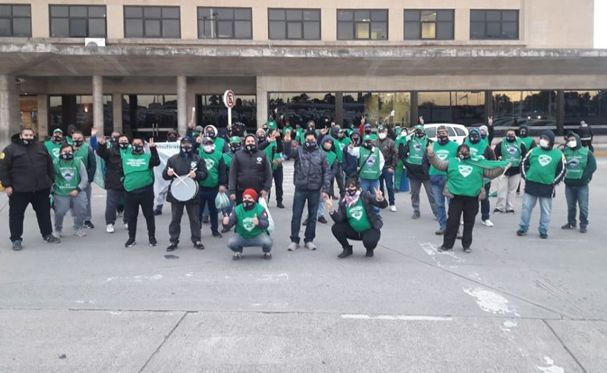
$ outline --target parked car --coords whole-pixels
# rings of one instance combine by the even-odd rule
[[[458,144],[462,144],[467,136],[469,132],[467,128],[463,125],[459,124],[447,123],[432,123],[430,124],[424,124],[424,127],[426,134],[430,140],[435,141],[437,140],[436,131],[439,126],[444,126],[447,128],[449,139],[458,143]]]

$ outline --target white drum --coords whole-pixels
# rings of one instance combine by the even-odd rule
[[[198,192],[199,188],[198,182],[193,179],[186,176],[175,178],[171,183],[170,187],[170,191],[173,197],[177,200],[181,202],[186,202],[190,200],[196,196]]]

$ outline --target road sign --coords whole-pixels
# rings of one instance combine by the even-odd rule
[[[233,91],[231,90],[226,90],[224,93],[223,98],[223,102],[226,107],[226,108],[230,109],[234,107],[235,105],[235,96]]]

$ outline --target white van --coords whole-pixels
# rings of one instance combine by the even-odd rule
[[[446,126],[450,140],[457,142],[458,145],[462,144],[469,133],[468,129],[463,125],[459,124],[447,123],[433,123],[429,124],[424,124],[424,129],[426,134],[430,140],[435,141],[437,140],[436,131],[439,126]]]

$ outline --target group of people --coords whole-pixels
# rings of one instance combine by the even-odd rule
[[[91,218],[91,184],[100,170],[106,192],[105,219],[107,233],[115,233],[116,221],[122,211],[128,235],[125,247],[135,246],[139,209],[146,222],[149,246],[157,246],[155,216],[161,214],[164,201],[171,204],[168,251],[176,250],[180,242],[182,216],[185,208],[190,226],[190,238],[194,249],[204,249],[201,232],[203,220],[210,220],[211,235],[218,238],[234,229],[234,233],[227,243],[235,261],[241,258],[244,247],[257,246],[262,247],[264,259],[271,259],[273,224],[267,202],[273,197],[278,208],[283,208],[283,161],[294,160],[293,183],[295,187],[292,207],[289,252],[299,249],[301,225],[305,225],[303,248],[315,250],[316,222],[328,223],[325,213],[333,220],[332,232],[342,249],[339,259],[353,255],[352,241],[361,241],[368,257],[372,257],[380,239],[383,224],[380,209],[396,212],[396,194],[403,176],[409,179],[413,219],[420,219],[420,192],[423,185],[433,215],[438,223],[437,235],[444,235],[440,250],[451,250],[459,237],[465,252],[471,251],[474,224],[480,207],[482,224],[491,227],[489,197],[492,179],[497,181],[497,202],[493,213],[514,213],[517,189],[523,192],[519,237],[527,234],[532,210],[539,200],[541,212],[539,230],[540,237],[547,238],[555,186],[564,180],[569,219],[562,229],[576,229],[579,206],[579,231],[585,234],[588,224],[588,185],[597,166],[593,154],[576,133],[568,133],[563,148],[555,147],[555,134],[550,130],[542,132],[537,145],[525,126],[509,129],[499,143],[492,147],[493,128],[491,117],[486,125],[471,129],[461,146],[449,139],[447,127],[437,127],[435,142],[428,138],[421,118],[410,134],[406,128],[383,125],[374,128],[363,119],[358,128],[344,128],[331,124],[319,129],[312,120],[304,126],[291,127],[288,122],[271,120],[253,134],[248,134],[240,122],[221,135],[215,126],[191,126],[183,136],[172,131],[168,140],[179,143],[179,153],[168,158],[161,177],[170,182],[168,189],[159,193],[154,191],[154,171],[161,163],[154,139],[145,140],[114,132],[107,138],[93,130],[87,143],[81,131],[69,127],[66,135],[57,128],[44,143],[38,142],[33,130],[24,128],[0,154],[0,180],[9,199],[9,223],[13,250],[22,250],[24,212],[30,202],[35,210],[41,235],[49,244],[62,242],[64,216],[72,211],[75,237],[83,237],[94,225]],[[54,230],[51,222],[51,209],[54,213]],[[307,204],[307,217],[302,217]]]

